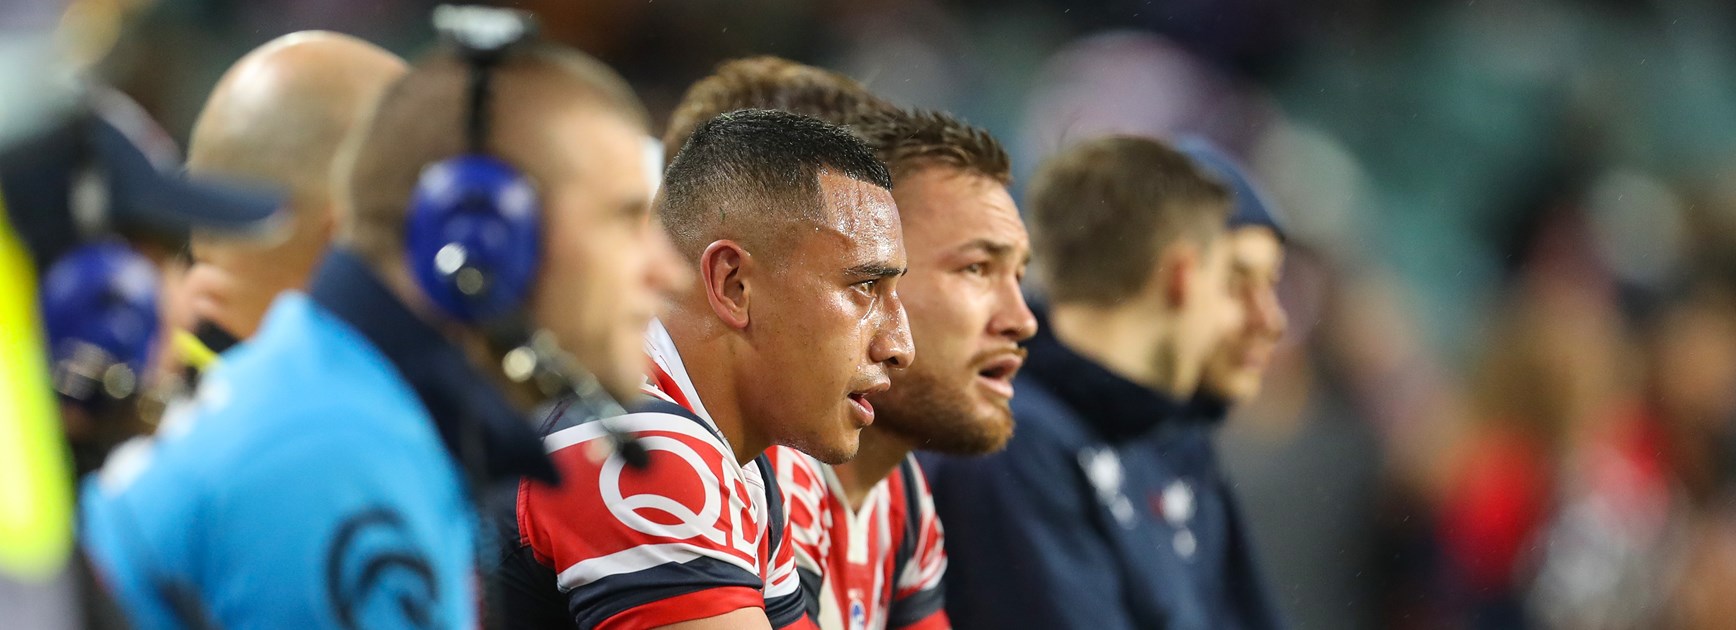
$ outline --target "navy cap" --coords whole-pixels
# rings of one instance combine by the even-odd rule
[[[176,171],[173,145],[166,135],[139,107],[115,91],[94,87],[85,96],[83,108],[26,141],[0,152],[0,188],[11,223],[40,254],[54,255],[39,249],[63,250],[78,242],[116,232],[182,239],[193,229],[227,232],[264,230],[283,200],[273,189],[185,177]]]
[[[1260,187],[1251,180],[1246,169],[1226,153],[1208,141],[1198,137],[1184,137],[1175,143],[1176,149],[1191,158],[1198,166],[1230,187],[1234,196],[1234,208],[1228,220],[1229,227],[1263,226],[1271,229],[1281,240],[1285,235],[1279,220],[1279,212]]]
[[[216,231],[246,231],[261,228],[282,204],[281,196],[265,188],[243,186],[238,183],[191,178],[175,172],[174,150],[165,133],[134,102],[117,92],[110,90],[93,94],[93,116],[85,131],[95,161],[110,180],[109,217],[115,227],[182,235],[192,228]]]

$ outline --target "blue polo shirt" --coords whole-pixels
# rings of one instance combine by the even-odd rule
[[[290,293],[276,301],[257,336],[230,352],[204,379],[191,400],[171,408],[154,439],[124,445],[86,484],[82,505],[82,537],[97,572],[138,627],[459,628],[477,624],[476,520],[466,480],[553,475],[534,432],[450,343],[391,296],[358,258],[339,250],[326,258],[307,295]]]
[[[1258,629],[1282,627],[1257,568],[1229,485],[1218,467],[1211,439],[1225,408],[1174,400],[1122,378],[1062,345],[1045,322],[1028,345],[1029,358],[1015,382],[1015,433],[1004,451],[979,458],[926,458],[937,512],[948,531],[964,535],[948,536],[947,611],[956,629],[1027,628],[1064,630],[1209,629]]]

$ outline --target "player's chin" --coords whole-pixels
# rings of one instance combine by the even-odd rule
[[[974,419],[970,439],[962,442],[959,455],[985,455],[1001,451],[1010,440],[1014,431],[1014,422],[1010,411],[1003,406],[998,410],[980,415]]]
[[[931,427],[925,436],[919,436],[916,441],[923,450],[954,456],[977,456],[990,454],[1003,450],[1013,434],[1014,424],[1010,410],[1003,404],[980,403],[975,413],[951,425]]]
[[[1225,377],[1217,392],[1224,400],[1232,404],[1244,402],[1257,396],[1262,389],[1264,374],[1263,369],[1255,368],[1241,368],[1233,371]]]
[[[854,458],[859,451],[861,430],[853,427],[841,429],[820,439],[811,441],[810,448],[806,449],[807,454],[828,465],[836,465],[846,463]]]

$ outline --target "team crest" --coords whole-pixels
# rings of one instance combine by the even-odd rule
[[[849,626],[850,630],[866,630],[867,626],[866,610],[864,605],[858,595],[852,593],[849,609]]]

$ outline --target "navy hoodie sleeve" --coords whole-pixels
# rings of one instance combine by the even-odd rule
[[[1117,558],[1101,533],[1104,516],[1078,462],[1074,441],[1058,434],[1048,418],[1018,418],[1018,429],[1005,452],[979,458],[932,459],[932,483],[938,513],[948,532],[947,612],[957,630],[1030,628],[1096,630],[1131,630],[1137,626],[1127,615]]]

